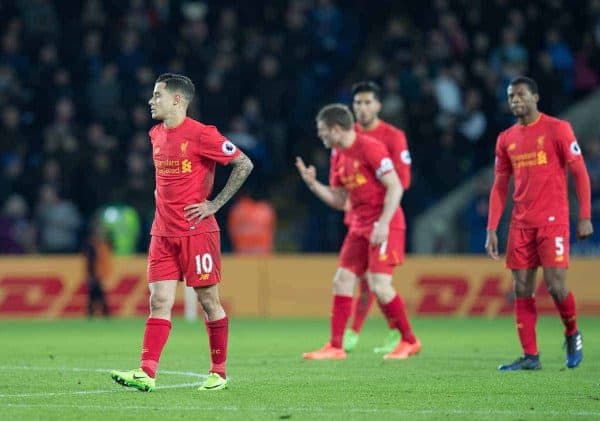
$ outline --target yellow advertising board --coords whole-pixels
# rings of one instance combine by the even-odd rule
[[[335,255],[279,255],[266,257],[223,256],[222,301],[230,314],[238,316],[279,317],[328,316],[331,304],[332,280],[337,264]],[[403,296],[411,314],[427,315],[488,316],[512,314],[512,302],[510,273],[502,264],[483,257],[450,256],[440,257],[409,257],[405,264],[397,269],[394,275],[394,284]],[[0,258],[0,318],[17,318],[38,317],[42,318],[79,317],[85,315],[87,299],[83,259],[78,256],[29,256],[23,257]],[[146,256],[116,258],[113,273],[103,282],[113,316],[147,315],[149,295],[146,280]],[[600,315],[600,285],[593,274],[600,273],[600,259],[573,259],[568,274],[568,284],[576,296],[579,314]],[[540,270],[536,294],[539,313],[555,313],[554,305],[542,282]],[[173,312],[181,314],[183,310],[183,295],[181,289]]]

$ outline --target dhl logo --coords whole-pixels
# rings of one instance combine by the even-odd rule
[[[412,282],[413,295],[405,297],[410,304],[411,311],[420,315],[451,315],[486,316],[511,315],[513,311],[513,301],[509,279],[504,279],[499,276],[489,276],[476,283],[467,277],[457,276],[429,275],[425,273]],[[85,314],[87,302],[87,286],[83,280],[74,289],[67,281],[57,276],[6,276],[0,279],[0,317],[77,317]],[[106,291],[111,313],[116,316],[148,316],[148,288],[143,276],[129,275],[116,280]],[[539,314],[555,315],[554,303],[545,286],[544,282],[540,280],[535,294]],[[582,314],[600,314],[600,302],[592,300],[581,300],[578,304]],[[178,297],[173,310],[175,314],[183,314],[183,300]],[[237,306],[235,299],[227,299],[224,304],[228,313]],[[243,296],[236,299],[243,300]]]
[[[67,282],[59,277],[13,276],[8,276],[0,279],[0,317],[74,317],[86,315],[88,291],[86,283],[82,281],[76,289],[68,288]],[[117,316],[147,316],[149,311],[148,304],[149,294],[147,284],[140,276],[123,276],[112,287],[105,290],[111,314]],[[183,299],[177,299],[173,308],[174,314],[183,315]],[[229,303],[225,300],[224,308],[229,309]]]

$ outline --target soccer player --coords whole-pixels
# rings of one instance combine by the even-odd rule
[[[494,259],[498,259],[498,241],[496,230],[506,203],[510,176],[514,177],[513,210],[508,236],[506,264],[512,271],[517,331],[524,355],[511,363],[500,365],[499,370],[536,370],[541,368],[536,339],[536,309],[534,293],[537,268],[542,265],[544,279],[564,325],[566,348],[566,367],[575,368],[581,363],[583,356],[582,336],[577,327],[575,300],[573,294],[566,288],[566,272],[569,262],[569,213],[567,193],[567,169],[572,173],[579,205],[579,217],[577,225],[577,238],[586,238],[593,233],[591,215],[590,182],[581,151],[570,124],[566,121],[551,117],[538,111],[537,104],[539,99],[538,88],[534,80],[520,76],[511,81],[507,90],[510,109],[517,118],[517,123],[500,134],[497,140],[496,151],[495,177],[490,196],[486,244],[487,253]]]
[[[210,350],[211,364],[208,377],[200,387],[201,392],[227,388],[226,366],[228,331],[228,319],[220,302],[218,284],[221,280],[219,228],[213,215],[236,193],[254,167],[249,158],[227,139],[213,126],[206,125],[186,116],[188,106],[193,97],[195,88],[191,80],[185,76],[167,73],[158,77],[149,103],[152,118],[161,122],[149,130],[156,177],[156,211],[151,233],[148,261],[148,278],[150,293],[150,315],[146,322],[139,369],[128,371],[112,371],[111,376],[118,383],[143,391],[154,391],[156,374],[161,353],[171,331],[171,311],[174,303],[178,281],[185,279],[187,285],[194,288],[204,312]],[[233,168],[226,184],[213,200],[207,200],[213,188],[216,163],[223,165],[231,164]]]
[[[405,359],[420,352],[421,343],[413,334],[402,298],[397,293],[392,284],[392,274],[395,266],[403,261],[405,235],[398,206],[403,192],[402,186],[394,169],[394,165],[384,144],[369,136],[355,132],[352,112],[343,104],[331,104],[321,109],[316,118],[318,135],[327,148],[334,148],[334,165],[330,170],[330,185],[324,185],[317,180],[315,167],[305,165],[301,158],[296,158],[296,166],[303,180],[312,192],[330,206],[341,210],[349,199],[353,214],[350,227],[341,250],[339,266],[333,280],[334,292],[331,320],[331,340],[320,349],[303,354],[303,358],[313,360],[340,360],[348,357],[342,346],[343,334],[351,312],[353,294],[357,278],[365,274],[389,325],[400,331],[402,339],[394,349],[385,355],[384,359]]]
[[[404,190],[409,189],[411,178],[410,169],[411,159],[406,137],[403,131],[381,120],[378,115],[381,110],[381,89],[377,83],[370,81],[357,82],[352,88],[353,109],[356,120],[354,127],[357,132],[367,134],[385,144],[393,161],[395,169]],[[353,302],[353,314],[351,326],[344,334],[343,345],[344,349],[349,352],[355,349],[359,339],[359,335],[374,300],[374,295],[370,290],[364,276],[359,279],[359,295]],[[390,325],[390,331],[384,341],[383,345],[374,349],[375,353],[389,353],[400,341],[399,331]],[[404,215],[400,207],[400,222],[402,230],[406,229]],[[352,217],[350,208],[345,214],[345,222],[348,226]]]

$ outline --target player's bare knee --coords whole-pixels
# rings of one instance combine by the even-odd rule
[[[212,295],[199,294],[198,296],[198,300],[201,306],[206,313],[209,314],[213,312],[219,307],[220,307],[220,303],[219,298]]]
[[[173,304],[173,298],[168,296],[168,294],[153,292],[150,297],[150,309],[153,314],[162,313],[169,313]]]
[[[552,296],[554,300],[561,301],[565,299],[568,294],[568,290],[566,287],[566,273],[564,269],[558,268],[544,268],[544,278],[548,292]]]
[[[379,301],[381,301],[381,296],[385,294],[386,290],[385,285],[382,284],[377,282],[373,282],[373,283],[370,287],[372,291]]]
[[[354,286],[355,286],[356,275],[349,271],[344,269],[338,269],[334,277],[333,282],[333,288],[335,294],[344,295],[353,295]]]
[[[564,284],[565,283],[560,281],[554,280],[550,281],[546,281],[546,286],[549,293],[555,301],[561,301],[566,298],[568,294],[568,290]]]
[[[534,288],[524,282],[519,282],[515,281],[513,284],[513,288],[514,292],[517,297],[528,297],[533,295],[534,293]]]
[[[513,271],[513,291],[517,297],[529,297],[534,294],[535,286],[535,277],[529,273],[525,271]]]
[[[391,283],[391,276],[384,275],[380,274],[369,274],[369,285],[371,290],[376,296],[378,301],[382,303],[386,303],[393,299],[396,294],[395,290]]]

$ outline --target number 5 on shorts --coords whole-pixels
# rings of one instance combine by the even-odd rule
[[[560,236],[555,238],[556,256],[563,256],[564,252],[564,237]]]
[[[209,253],[206,253],[201,256],[199,255],[195,255],[196,269],[198,275],[211,273],[213,268],[213,259]]]

